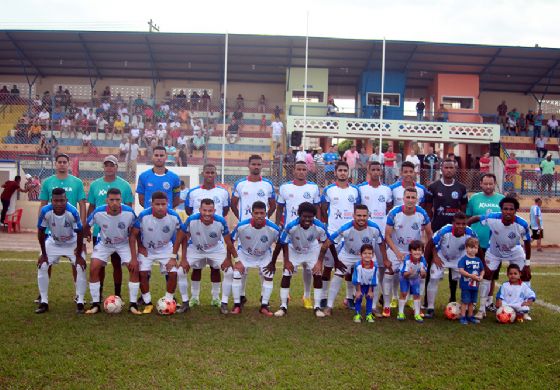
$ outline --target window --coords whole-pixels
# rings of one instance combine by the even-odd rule
[[[311,91],[307,91],[307,103],[323,103],[324,101],[324,93],[322,92]],[[293,91],[292,94],[292,102],[295,103],[303,103],[304,101],[304,91]]]
[[[383,93],[383,106],[400,107],[400,94],[396,93]],[[367,105],[380,106],[381,98],[381,93],[375,92],[367,92]]]
[[[418,103],[418,99],[413,100],[407,99],[405,99],[404,104],[404,116],[407,117],[416,117],[417,116],[416,105]],[[425,110],[425,114],[426,112],[428,110]]]
[[[338,107],[338,113],[347,114],[355,114],[356,109],[355,100],[354,98],[334,98],[335,105]]]
[[[144,99],[151,99],[151,87],[147,86],[111,86],[111,95],[116,96],[119,92],[123,99],[131,98],[135,99],[139,94]]]
[[[214,97],[213,90],[214,89],[204,88],[196,88],[180,87],[176,87],[171,89],[171,93],[173,97],[179,94],[181,90],[182,90],[187,97],[191,97],[190,96],[195,90],[201,97],[203,94],[204,90],[206,90],[209,96],[212,98]]]
[[[458,97],[442,96],[442,102],[446,108],[457,109],[474,110],[474,97]]]
[[[543,114],[559,114],[560,112],[560,100],[544,99],[546,100],[542,100],[540,109],[542,109]],[[537,103],[535,108],[535,112],[538,112],[539,108]]]

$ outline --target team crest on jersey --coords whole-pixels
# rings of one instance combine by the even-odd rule
[[[314,238],[312,235],[307,237],[307,241],[312,242],[313,242]]]
[[[215,204],[219,204],[221,203],[219,197],[215,196],[214,195],[213,200]]]
[[[64,226],[66,228],[70,227],[71,226],[69,222],[67,221],[65,221]]]
[[[309,199],[311,198],[311,194],[309,192],[305,192],[303,195],[304,199]]]
[[[209,233],[209,237],[214,239],[217,238],[217,233],[212,231],[212,232]]]
[[[170,227],[166,225],[162,228],[163,233],[169,233],[170,231]]]
[[[514,232],[510,232],[508,235],[508,238],[512,240],[516,238],[516,234]]]
[[[108,225],[104,224],[101,226],[106,229],[108,228]]]
[[[260,197],[265,197],[265,194],[263,190],[261,189],[257,192],[257,196]]]
[[[372,241],[367,237],[363,237],[362,239],[362,243],[364,244],[368,244]]]
[[[124,222],[119,222],[118,224],[118,228],[121,229],[123,229],[124,230],[126,226]]]
[[[268,240],[269,240],[267,236],[261,236],[260,241],[264,243],[268,242]]]
[[[458,199],[459,197],[459,193],[457,191],[453,191],[451,194],[452,198],[454,199]]]
[[[169,190],[171,186],[169,182],[165,182],[163,183],[163,187],[165,190]]]
[[[414,222],[411,227],[413,230],[419,230],[419,226],[418,223]]]
[[[353,195],[349,195],[348,197],[348,201],[352,203],[356,202],[355,201],[355,197]]]
[[[149,226],[148,231],[153,232],[153,228],[150,227]]]
[[[380,195],[378,199],[379,202],[382,203],[386,202],[386,200],[384,196],[382,195]]]

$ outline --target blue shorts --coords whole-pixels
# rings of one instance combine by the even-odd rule
[[[478,290],[466,289],[462,289],[461,292],[461,303],[466,304],[473,304],[477,303],[478,294]]]
[[[408,279],[401,276],[400,277],[400,289],[401,293],[409,293],[412,295],[420,295],[420,280],[422,279],[418,278]]]

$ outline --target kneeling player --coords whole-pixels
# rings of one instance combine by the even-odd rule
[[[271,247],[278,239],[280,232],[280,228],[276,225],[266,218],[266,205],[261,201],[255,201],[252,206],[252,218],[240,221],[232,233],[232,240],[238,240],[238,253],[239,257],[233,268],[234,269],[232,287],[234,299],[234,307],[230,314],[239,314],[241,311],[241,298],[242,280],[243,276],[247,274],[249,268],[258,268],[264,278],[262,285],[262,293],[260,313],[270,317],[274,315],[269,308],[269,301],[273,287],[273,279],[274,273],[267,271],[265,268],[270,262],[272,254]],[[236,252],[231,254],[235,256]]]
[[[91,261],[90,274],[90,291],[92,298],[92,307],[85,314],[94,314],[100,311],[100,278],[101,272],[114,254],[118,254],[122,264],[126,264],[129,270],[130,276],[129,286],[130,312],[134,314],[141,314],[137,306],[137,298],[140,282],[139,284],[138,262],[131,262],[132,254],[136,249],[136,241],[130,236],[130,231],[136,219],[134,212],[131,207],[122,204],[122,198],[120,190],[112,187],[107,193],[107,205],[96,208],[88,218],[86,229],[90,229],[94,225],[98,225],[100,228],[98,241],[94,248]]]
[[[522,282],[521,278],[522,274],[520,267],[516,264],[510,264],[507,269],[508,282],[504,283],[499,290],[496,297],[496,304],[497,308],[506,305],[512,307],[516,312],[518,316],[524,320],[532,320],[529,315],[530,307],[536,299],[536,294],[527,283]]]
[[[54,264],[58,264],[61,257],[67,257],[71,262],[77,273],[76,281],[77,313],[84,313],[84,298],[87,286],[85,254],[83,252],[83,229],[77,209],[68,203],[65,190],[61,188],[55,188],[52,192],[52,203],[42,208],[38,219],[38,239],[41,251],[37,264],[38,270],[38,283],[41,299],[40,305],[34,312],[40,314],[45,313],[48,309],[49,268]],[[46,228],[50,229],[50,234],[47,239]]]
[[[176,257],[173,253],[173,239],[180,230],[181,220],[178,214],[168,206],[167,195],[163,192],[157,191],[152,194],[151,206],[140,213],[132,230],[132,234],[138,244],[138,256],[133,250],[131,263],[139,261],[140,281],[140,288],[145,305],[143,313],[148,314],[152,312],[153,306],[149,286],[149,275],[154,262],[160,263],[160,272],[167,275],[166,292],[165,298],[172,301],[177,283],[177,262]]]
[[[408,294],[413,295],[414,309],[414,319],[421,324],[424,321],[420,312],[420,289],[422,281],[426,276],[427,265],[423,256],[424,248],[423,243],[418,240],[414,240],[409,245],[409,253],[405,256],[403,264],[400,271],[400,295],[398,304],[399,312],[397,318],[400,321],[405,320],[404,308]]]

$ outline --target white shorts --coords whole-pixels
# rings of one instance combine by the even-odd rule
[[[173,253],[151,254],[149,252],[147,257],[141,254],[138,254],[138,259],[140,267],[139,271],[142,272],[147,271],[151,271],[154,262],[158,262],[160,266],[160,272],[163,274],[167,274],[168,272],[165,267],[171,258],[174,257]],[[172,272],[177,272],[177,268],[173,267],[169,272],[174,273]]]
[[[445,268],[448,268],[452,275],[452,280],[458,281],[460,278],[460,274],[457,268],[449,267],[444,265],[444,267],[440,268],[436,266],[436,265],[432,263],[432,265],[430,269],[430,278],[433,279],[443,279],[445,271]]]
[[[387,248],[387,256],[392,265],[392,270],[395,274],[399,272],[401,267],[402,267],[403,263],[402,261],[399,261],[395,253],[389,248]],[[387,271],[391,271],[388,269],[386,269],[385,273],[390,273]]]
[[[339,260],[346,266],[346,270],[345,273],[340,272],[342,271],[337,270],[335,271],[335,275],[343,276],[345,274],[350,274],[352,273],[352,269],[359,260],[359,258],[350,256],[343,251],[342,250],[339,254]]]
[[[262,257],[250,257],[240,251],[238,253],[238,259],[243,265],[245,269],[244,274],[248,274],[248,268],[255,268],[259,269],[260,274],[268,278],[273,278],[274,274],[264,270],[264,267],[268,265],[272,259],[272,255],[268,254]],[[234,274],[238,271],[234,270]]]
[[[273,142],[277,143],[281,142],[281,139],[282,135],[280,134],[272,134],[272,138]]]
[[[311,249],[309,253],[299,253],[292,249],[293,248],[288,247],[289,253],[289,258],[294,267],[294,273],[298,272],[296,267],[301,266],[305,269],[312,269],[315,265],[318,259],[319,254],[320,250],[320,245],[315,248]],[[284,268],[283,272],[283,276],[290,276],[293,274]]]
[[[105,246],[101,241],[93,247],[92,259],[99,259],[107,264],[112,254],[116,253],[120,256],[121,264],[125,264],[130,262],[131,258],[130,246],[128,244],[115,247],[111,247]]]
[[[330,248],[328,248],[323,262],[324,267],[328,267],[333,268],[334,266],[334,259],[331,253]],[[338,242],[340,243],[334,243],[336,250],[337,253],[341,253],[340,252],[342,245],[342,241]]]
[[[54,264],[58,264],[61,257],[65,257],[69,259],[73,266],[76,264],[75,245],[66,247],[57,245],[51,240],[46,240],[45,244],[48,261],[49,266]],[[86,256],[85,252],[82,252],[82,256],[85,261]]]
[[[485,255],[485,261],[488,268],[492,271],[496,271],[503,260],[507,260],[511,264],[517,264],[522,271],[525,266],[525,256],[520,257],[504,258],[497,257],[488,251],[487,251]]]
[[[193,248],[189,247],[187,249],[187,259],[190,265],[194,269],[201,269],[208,265],[214,269],[219,269],[226,258],[227,252],[225,248],[221,248],[222,250],[215,252],[201,252]]]

